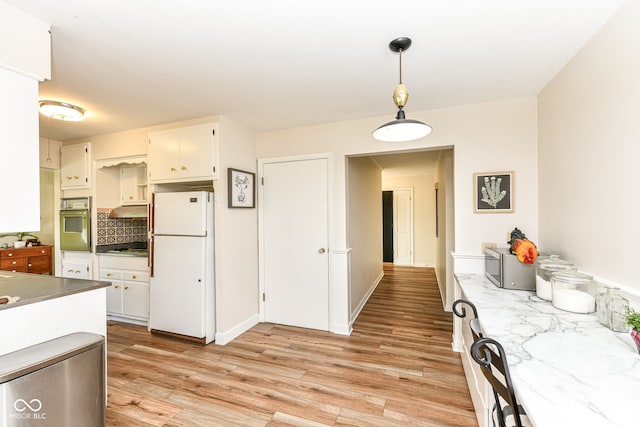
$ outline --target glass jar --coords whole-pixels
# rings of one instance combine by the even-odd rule
[[[552,289],[550,280],[553,272],[574,269],[573,264],[565,260],[561,260],[558,255],[550,255],[550,257],[541,259],[536,263],[536,295],[540,298],[548,301],[552,301]]]
[[[591,313],[595,311],[595,304],[593,276],[573,270],[557,271],[551,275],[552,297],[552,303],[554,307],[566,311],[577,313]]]
[[[615,287],[600,286],[596,295],[596,306],[599,323],[607,327],[615,332],[628,332],[629,328],[625,320],[625,311],[629,301],[620,294],[620,289]]]

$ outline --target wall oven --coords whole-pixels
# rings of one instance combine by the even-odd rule
[[[61,199],[60,221],[60,250],[77,251],[89,252],[91,247],[91,234],[90,219],[91,197],[77,197],[73,198],[65,198]]]

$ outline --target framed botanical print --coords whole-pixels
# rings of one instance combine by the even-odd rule
[[[474,213],[510,213],[514,211],[514,199],[513,195],[514,181],[514,172],[508,172],[474,173],[473,177],[474,181]]]

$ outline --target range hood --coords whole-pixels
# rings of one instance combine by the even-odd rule
[[[109,214],[109,218],[124,218],[147,219],[147,205],[131,205],[129,206],[122,206],[112,209]]]

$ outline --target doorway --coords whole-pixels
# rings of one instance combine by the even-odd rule
[[[398,266],[413,266],[413,190],[410,188],[398,188],[400,189],[387,190],[383,191],[383,262],[392,262]]]
[[[383,262],[393,263],[394,259],[393,242],[394,235],[393,230],[393,191],[387,191],[382,191],[382,207],[383,211],[382,215],[383,219]]]

